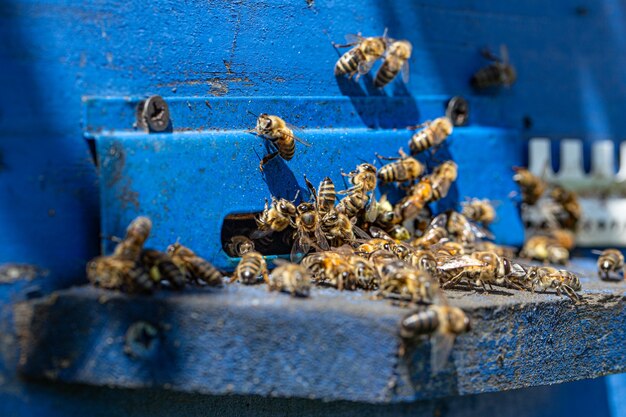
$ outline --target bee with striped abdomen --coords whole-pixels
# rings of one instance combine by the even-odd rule
[[[250,251],[245,253],[244,253],[233,274],[230,280],[231,283],[238,280],[243,284],[247,285],[256,284],[260,276],[265,282],[269,281],[267,265],[266,261],[260,253],[255,251]]]
[[[412,136],[409,142],[410,153],[414,155],[429,149],[438,146],[452,134],[453,130],[453,125],[449,118],[445,117],[439,117],[432,121],[428,121],[416,127],[424,127]]]
[[[360,212],[365,209],[367,205],[370,200],[370,196],[366,192],[361,189],[352,189],[346,190],[347,194],[344,198],[340,200],[336,208],[337,212],[344,214],[350,218],[354,217]]]
[[[140,259],[143,266],[145,266],[152,280],[157,283],[168,282],[172,289],[182,289],[185,285],[186,280],[184,275],[180,268],[176,265],[171,257],[166,253],[151,249],[144,249],[141,253]]]
[[[469,319],[463,311],[459,308],[450,306],[446,303],[443,305],[432,305],[415,311],[408,314],[402,319],[400,327],[400,335],[406,342],[410,342],[421,336],[431,336],[431,368],[433,373],[438,372],[444,368],[446,364],[455,340],[458,335],[468,332],[471,328]]]
[[[620,250],[616,249],[607,249],[601,252],[597,251],[592,252],[599,255],[597,262],[598,274],[601,279],[606,280],[611,280],[611,274],[616,274],[619,279],[619,274],[624,274],[624,256]]]
[[[383,62],[376,75],[374,81],[374,85],[378,88],[382,88],[391,82],[396,77],[398,73],[402,72],[402,78],[405,83],[408,83],[409,73],[409,65],[408,60],[410,59],[412,51],[412,46],[410,42],[406,40],[392,42],[389,46]]]
[[[396,204],[394,211],[398,217],[404,220],[411,220],[415,218],[419,215],[429,202],[433,201],[434,192],[433,185],[434,179],[432,175],[427,175],[422,177],[419,182],[411,187],[405,197]]]
[[[411,247],[418,248],[427,249],[437,244],[448,237],[447,223],[448,219],[446,214],[442,213],[431,220],[429,225],[422,236],[415,239],[411,242]]]
[[[183,272],[188,282],[193,282],[198,283],[199,281],[207,285],[216,286],[222,285],[223,277],[222,273],[214,266],[209,262],[197,255],[190,249],[177,242],[167,247],[167,252],[171,257],[173,261]]]
[[[311,248],[311,243],[315,244],[320,248],[324,250],[328,250],[329,246],[326,238],[321,228],[321,221],[320,216],[315,203],[304,202],[297,206],[295,222],[296,229],[295,238],[291,253],[291,259],[293,263],[298,259],[300,255],[306,255]]]
[[[516,71],[509,61],[508,50],[505,45],[500,45],[500,57],[498,57],[486,49],[482,51],[482,55],[487,59],[494,62],[479,70],[473,75],[470,82],[473,87],[477,89],[483,89],[491,87],[501,87],[499,86],[510,87],[516,80],[517,76]]]
[[[280,291],[289,293],[295,297],[309,297],[311,286],[311,275],[304,266],[288,262],[282,259],[275,259],[274,262],[277,266],[272,272],[269,277],[268,284],[269,291]]]
[[[148,294],[153,292],[157,288],[157,283],[152,280],[147,270],[138,262],[114,256],[99,256],[88,262],[86,270],[88,280],[95,286],[108,289],[115,289],[130,293],[139,293]]]
[[[399,260],[387,263],[380,268],[380,285],[378,295],[387,298],[393,298],[394,296],[403,300],[420,303],[433,303],[438,301],[442,296],[438,281],[429,274],[405,263]]]
[[[523,267],[526,273],[519,282],[532,291],[538,290],[554,289],[560,297],[561,292],[565,293],[572,301],[576,302],[580,301],[580,297],[576,292],[582,289],[580,281],[577,275],[572,272],[565,270],[560,270],[554,267],[540,266],[527,266]]]
[[[333,209],[335,205],[336,199],[336,193],[334,184],[329,177],[325,177],[320,183],[318,187],[317,194],[317,207],[319,212],[323,214],[327,213]]]
[[[386,183],[395,182],[400,183],[417,180],[425,171],[425,166],[420,162],[414,158],[406,155],[401,148],[398,152],[401,157],[397,158],[383,157],[377,154],[375,155],[380,159],[390,160],[395,161],[381,167],[377,172],[377,176],[381,183]]]
[[[384,55],[387,48],[386,30],[382,37],[363,37],[359,34],[355,35],[347,35],[346,40],[350,43],[343,45],[333,45],[336,47],[344,47],[353,46],[350,50],[343,54],[336,63],[334,71],[335,76],[347,75],[351,78],[357,73],[356,79],[369,72],[373,64]]]
[[[253,132],[265,139],[270,141],[275,148],[276,151],[265,156],[259,164],[259,168],[262,173],[264,165],[277,156],[279,156],[287,161],[291,160],[295,153],[295,140],[306,146],[310,146],[310,144],[297,137],[293,132],[293,128],[288,125],[284,120],[277,116],[262,113],[257,118],[256,126]]]
[[[570,251],[559,242],[551,236],[543,235],[535,235],[530,237],[525,241],[520,253],[520,258],[532,259],[546,263],[561,264],[567,264],[570,257]]]
[[[296,214],[296,207],[293,202],[287,200],[282,198],[278,199],[272,196],[272,203],[270,207],[266,198],[265,206],[263,211],[256,220],[258,230],[255,230],[251,235],[251,239],[257,239],[268,235],[274,232],[280,232],[291,226],[291,227],[295,227],[294,221]]]
[[[132,221],[127,228],[126,235],[124,239],[120,241],[114,250],[112,256],[134,261],[138,261],[145,242],[148,238],[152,227],[152,223],[150,219],[143,216],[139,216]]]

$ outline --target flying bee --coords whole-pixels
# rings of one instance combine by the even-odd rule
[[[293,132],[293,128],[278,116],[270,115],[263,113],[257,117],[256,127],[253,132],[265,139],[270,141],[275,148],[277,150],[265,156],[259,164],[259,168],[262,173],[264,165],[277,156],[279,156],[287,161],[291,160],[295,154],[295,140],[306,146],[310,146],[310,144],[297,137]]]
[[[275,259],[274,262],[277,266],[272,272],[269,277],[268,284],[269,291],[280,291],[289,293],[295,297],[308,297],[310,294],[311,282],[312,276],[304,266],[288,262],[282,259]]]
[[[278,199],[272,196],[272,201],[271,208],[266,198],[265,206],[263,211],[256,220],[256,222],[258,229],[251,234],[251,239],[257,239],[268,235],[274,232],[280,232],[284,230],[288,227],[295,227],[294,219],[296,215],[296,208],[295,203],[282,198]],[[297,199],[297,193],[294,202]]]
[[[402,72],[402,78],[405,83],[408,83],[409,73],[409,65],[408,60],[410,59],[412,51],[412,46],[410,42],[406,40],[401,40],[399,41],[395,41],[389,45],[384,61],[376,74],[374,81],[375,87],[382,88],[392,81],[396,77],[398,73]]]
[[[378,295],[389,299],[392,294],[403,300],[420,303],[432,303],[438,301],[441,296],[441,292],[438,281],[429,274],[398,260],[387,263],[380,268],[380,285]]]
[[[565,189],[559,186],[553,186],[550,195],[559,208],[555,214],[560,225],[569,230],[576,230],[576,227],[582,215],[582,209],[578,200],[578,197],[576,193]]]
[[[570,257],[570,251],[562,245],[551,236],[541,235],[535,235],[526,240],[522,249],[520,252],[520,257],[523,258],[530,259],[557,264],[567,264]]]
[[[442,213],[431,220],[431,222],[421,237],[415,239],[411,242],[411,246],[415,248],[428,248],[439,243],[443,240],[448,238],[448,230],[446,226],[448,220],[446,214]]]
[[[603,251],[593,251],[593,253],[600,255],[597,261],[598,273],[599,277],[603,280],[611,280],[611,274],[615,274],[619,276],[620,273],[624,275],[624,257],[621,251],[617,249],[607,249]]]
[[[237,280],[239,280],[242,284],[249,285],[257,283],[259,277],[262,277],[265,282],[269,281],[267,264],[264,258],[259,252],[253,251],[248,251],[242,255],[241,259],[236,268],[230,280],[231,283]]]
[[[575,302],[579,302],[580,298],[576,292],[582,289],[578,276],[570,271],[557,269],[552,267],[542,266],[525,266],[526,274],[524,277],[527,288],[533,291],[539,289],[544,291],[547,289],[554,289],[559,296],[564,293]]]
[[[431,339],[431,368],[433,373],[437,373],[445,367],[456,338],[460,334],[468,332],[471,328],[469,319],[461,309],[444,304],[445,305],[432,305],[415,311],[408,314],[402,319],[400,327],[400,335],[407,343],[424,335],[430,335]]]
[[[483,89],[491,87],[501,87],[499,86],[510,87],[516,80],[517,76],[515,68],[509,63],[508,48],[504,45],[500,45],[500,57],[498,57],[486,49],[482,51],[482,55],[487,59],[493,62],[477,71],[470,80],[471,85],[477,89]]]
[[[328,250],[329,246],[326,238],[321,228],[321,224],[320,217],[315,204],[304,202],[297,206],[295,223],[296,229],[295,239],[291,253],[291,260],[296,261],[301,254],[307,254],[311,247],[312,241],[323,250]]]
[[[439,117],[432,121],[428,121],[416,127],[417,128],[424,127],[414,134],[409,141],[409,147],[411,154],[415,155],[428,149],[436,147],[442,144],[453,132],[453,125],[449,118],[445,117]]]
[[[224,248],[227,254],[232,257],[241,257],[242,255],[255,249],[255,245],[253,241],[249,238],[241,235],[237,235],[230,238],[229,242],[225,244]]]
[[[377,172],[377,176],[381,183],[387,183],[394,182],[401,183],[418,179],[425,172],[425,166],[415,158],[408,156],[401,148],[398,152],[400,156],[399,158],[383,157],[377,154],[375,155],[380,159],[395,161],[381,167]]]
[[[177,242],[167,247],[167,252],[171,257],[173,261],[183,272],[188,282],[197,282],[201,281],[207,285],[216,286],[222,285],[223,275],[217,268],[207,261],[196,254],[190,249]]]
[[[530,205],[534,205],[541,197],[546,189],[546,185],[544,181],[530,172],[526,168],[520,167],[513,167],[514,173],[513,180],[517,183],[521,190],[523,203]]]
[[[360,76],[368,73],[375,62],[383,56],[387,48],[386,30],[382,37],[363,37],[359,34],[355,35],[347,35],[346,40],[350,43],[343,45],[335,45],[335,47],[343,47],[354,46],[350,50],[343,54],[336,63],[334,71],[335,76],[348,75],[350,79],[357,73],[357,81]]]
[[[118,289],[130,293],[151,293],[156,289],[157,283],[153,281],[145,268],[138,262],[115,256],[99,256],[88,262],[86,270],[89,281],[95,286],[108,289]]]
[[[440,274],[439,275],[444,281],[443,285],[444,288],[455,285],[464,280],[473,285],[487,290],[487,284],[491,289],[491,285],[510,286],[521,289],[511,277],[516,277],[526,274],[519,265],[511,262],[508,258],[501,257],[497,254],[493,252],[474,252],[470,254],[452,258],[443,262],[438,266]]]
[[[375,190],[377,183],[377,170],[374,165],[367,163],[363,163],[358,165],[355,170],[348,173],[341,172],[341,176],[348,177],[353,185],[350,189],[339,192],[341,194],[346,194],[354,190],[360,190],[367,193]]]
[[[496,211],[493,205],[489,200],[485,199],[481,200],[475,198],[468,201],[461,203],[462,207],[461,213],[466,217],[472,221],[481,223],[487,228],[495,219],[496,215]]]
[[[182,289],[185,285],[185,277],[180,268],[176,265],[171,257],[166,253],[151,249],[144,249],[141,253],[140,259],[142,264],[146,267],[151,278],[154,282],[159,283],[163,281],[167,282],[174,289]]]
[[[396,216],[406,221],[416,218],[433,198],[434,193],[433,186],[433,178],[430,174],[426,176],[422,177],[418,183],[412,186],[407,194],[401,201],[397,203],[394,209]]]

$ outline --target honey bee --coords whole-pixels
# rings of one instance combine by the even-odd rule
[[[439,265],[440,276],[444,282],[442,286],[445,288],[455,285],[464,280],[477,287],[481,287],[486,291],[488,286],[492,289],[492,285],[509,286],[520,288],[511,277],[516,277],[525,273],[518,264],[513,263],[507,258],[502,257],[495,253],[486,251],[487,252],[474,252],[468,255],[453,258]]]
[[[394,224],[384,229],[389,235],[392,238],[396,241],[407,241],[411,238],[411,234],[408,229],[404,226],[399,224]]]
[[[359,34],[355,35],[347,35],[346,40],[350,43],[343,45],[335,45],[335,47],[343,47],[354,46],[350,50],[343,54],[336,63],[334,71],[335,76],[348,75],[350,79],[357,73],[357,81],[360,76],[368,73],[375,62],[383,56],[387,48],[386,30],[382,37],[363,37]]]
[[[401,223],[402,219],[396,213],[392,204],[388,200],[386,195],[383,195],[378,201],[372,200],[365,214],[365,221],[369,223],[375,223],[379,225],[385,230],[394,225]]]
[[[443,241],[435,245],[430,247],[430,249],[433,253],[436,259],[445,259],[466,254],[465,246],[458,242],[446,240]]]
[[[137,262],[116,256],[99,256],[88,262],[86,270],[88,280],[95,286],[108,289],[117,289],[129,293],[142,293],[146,294],[151,293],[156,289],[157,284],[153,281],[145,268]]]
[[[377,73],[374,80],[374,85],[378,88],[382,88],[392,81],[401,70],[402,72],[402,78],[405,83],[408,83],[409,73],[409,65],[408,60],[410,59],[412,51],[412,46],[410,42],[406,40],[402,40],[400,41],[395,41],[389,45],[384,61]]]
[[[447,222],[446,226],[449,234],[464,244],[471,244],[477,240],[486,238],[491,239],[495,238],[490,232],[473,223],[466,217],[462,214],[455,211],[451,211],[447,213]]]
[[[520,253],[520,257],[530,259],[557,264],[567,264],[570,256],[569,250],[563,246],[553,238],[551,236],[541,235],[535,235],[526,240]]]
[[[413,181],[420,177],[425,172],[425,166],[420,162],[414,158],[409,156],[401,149],[399,151],[400,158],[383,157],[377,154],[376,156],[380,159],[395,161],[394,162],[387,164],[378,170],[377,175],[378,178],[383,184],[393,182],[401,183],[409,181]]]
[[[272,203],[270,207],[266,198],[265,206],[263,211],[256,220],[258,230],[256,230],[250,235],[252,239],[256,239],[261,238],[275,232],[280,232],[291,226],[291,227],[295,227],[294,219],[296,215],[296,207],[293,202],[287,200],[282,198],[278,199],[272,196]]]
[[[553,186],[550,195],[560,209],[556,213],[557,220],[561,226],[569,230],[576,230],[576,227],[582,215],[582,209],[578,200],[578,197],[576,193],[565,189],[559,186]]]
[[[600,256],[597,261],[598,273],[599,277],[604,280],[611,280],[611,274],[615,274],[619,276],[620,273],[624,275],[624,257],[621,251],[617,249],[607,249],[601,252],[597,251],[592,251]]]
[[[369,235],[354,224],[356,220],[356,216],[351,219],[347,216],[333,209],[324,216],[321,220],[321,228],[324,233],[326,238],[331,242],[332,246],[340,246],[347,242],[354,240],[357,237],[367,239],[369,239]]]
[[[530,205],[536,204],[543,194],[546,188],[545,182],[540,178],[536,176],[526,169],[521,167],[513,167],[514,173],[513,180],[517,183],[521,190],[523,203]]]
[[[309,297],[311,285],[311,275],[304,266],[288,262],[281,259],[275,259],[274,262],[277,266],[272,272],[269,277],[268,284],[269,291],[280,291],[289,293],[295,297]]]
[[[342,176],[348,177],[353,185],[350,189],[339,192],[341,194],[347,194],[354,190],[358,190],[367,193],[375,190],[377,183],[377,170],[374,165],[367,163],[363,163],[358,165],[355,170],[348,173],[341,172]]]
[[[449,183],[456,181],[458,174],[458,167],[456,163],[450,160],[448,160],[435,167],[432,174],[434,177],[442,181],[451,182]],[[446,197],[444,195],[436,199]]]
[[[447,222],[447,215],[444,213],[434,217],[422,236],[415,239],[411,242],[411,246],[415,248],[428,248],[439,243],[443,240],[448,238],[448,230],[446,226]]]
[[[434,195],[433,178],[430,174],[421,178],[419,182],[410,188],[408,194],[393,208],[396,216],[406,221],[416,218],[421,213],[428,203],[432,201]]]
[[[370,240],[370,242],[375,241],[381,241],[383,240],[389,243],[388,247],[399,259],[403,260],[407,258],[410,254],[412,252],[412,248],[407,244],[398,241],[382,230],[372,225],[369,230],[372,235],[373,239]],[[385,246],[383,249],[387,247]]]
[[[414,155],[428,149],[436,147],[442,144],[453,132],[453,125],[449,118],[445,117],[439,117],[432,121],[428,121],[423,124],[416,127],[417,128],[424,127],[422,129],[413,135],[409,142],[410,153]]]
[[[174,262],[183,272],[188,282],[197,282],[201,281],[207,285],[216,286],[222,285],[223,275],[217,268],[207,261],[197,255],[190,249],[177,242],[167,247],[167,252],[171,257]]]
[[[482,51],[482,55],[487,59],[494,62],[479,70],[473,75],[470,82],[473,87],[477,89],[483,89],[491,87],[501,87],[499,86],[510,87],[516,80],[517,76],[515,68],[509,63],[508,50],[505,45],[500,45],[500,57],[498,57],[486,49]]]
[[[386,239],[380,238],[372,238],[358,246],[355,251],[358,254],[362,256],[367,257],[371,254],[377,251],[382,250],[394,253],[394,258],[397,259],[397,255],[392,251],[393,244],[394,242]]]
[[[373,290],[379,287],[380,281],[374,263],[370,261],[353,254],[348,256],[348,261],[351,266],[353,275],[358,287],[367,290]]]
[[[496,215],[496,211],[493,205],[489,200],[485,199],[481,200],[475,198],[468,201],[461,203],[462,207],[462,214],[472,221],[481,223],[487,228],[495,219]]]
[[[421,271],[428,273],[432,276],[435,276],[437,273],[437,261],[433,253],[429,250],[418,249],[411,252],[407,260],[409,264]]]
[[[325,177],[320,183],[318,188],[317,197],[317,207],[319,212],[323,214],[327,213],[334,208],[336,200],[336,193],[334,184],[329,177]]]
[[[295,154],[295,140],[306,146],[310,146],[310,144],[294,135],[292,127],[287,124],[284,120],[277,116],[262,113],[257,118],[256,126],[253,132],[265,139],[270,141],[275,148],[277,150],[265,156],[261,161],[259,165],[260,172],[263,172],[264,165],[277,156],[279,156],[287,161],[291,160]]]
[[[355,276],[352,272],[352,267],[347,258],[337,251],[327,251],[309,255],[302,260],[301,264],[307,268],[312,273],[314,281],[320,284],[330,285],[340,290],[346,289],[351,290],[355,290],[358,283]]]
[[[431,339],[431,368],[433,373],[437,373],[444,368],[449,356],[457,336],[471,330],[470,321],[466,315],[461,309],[444,304],[445,305],[432,305],[412,312],[408,314],[402,319],[400,327],[400,335],[406,341],[411,341],[423,335],[430,335]]]
[[[403,300],[421,303],[432,303],[438,301],[441,296],[439,283],[429,274],[398,260],[384,264],[380,269],[380,287],[377,295],[388,298],[393,294]]]
[[[296,229],[296,234],[291,253],[291,259],[294,263],[302,254],[307,254],[311,247],[311,243],[314,242],[323,250],[328,250],[329,246],[326,238],[321,228],[321,224],[320,217],[315,204],[304,202],[297,206],[295,223]]]
[[[259,276],[263,278],[265,282],[269,281],[267,264],[264,258],[259,252],[253,251],[248,251],[242,255],[241,259],[236,268],[230,280],[230,284],[238,279],[242,284],[248,285],[255,284],[258,280]]]
[[[337,212],[344,214],[350,218],[354,217],[360,212],[365,209],[370,199],[364,190],[354,189],[347,193],[347,195],[341,200],[339,202],[336,208]]]
[[[112,256],[127,260],[136,261],[139,259],[144,243],[148,239],[152,226],[151,219],[141,216],[134,219],[127,228],[126,237],[120,241],[114,250]]]
[[[552,267],[542,266],[525,266],[526,274],[524,277],[528,289],[534,292],[537,288],[544,291],[547,289],[554,289],[559,297],[562,291],[571,299],[575,302],[579,301],[580,297],[576,292],[582,289],[578,276],[570,271],[557,269]]]
[[[233,237],[225,244],[224,248],[227,254],[232,257],[241,257],[242,255],[255,249],[255,244],[249,237],[238,235]]]
[[[576,239],[575,233],[570,230],[564,229],[551,229],[548,234],[560,245],[568,250],[574,249],[575,244],[575,237]]]
[[[168,283],[174,289],[182,289],[185,285],[185,277],[183,273],[168,254],[152,249],[144,249],[141,253],[140,259],[142,264],[147,269],[151,279],[157,283],[164,281]]]
[[[492,242],[486,241],[478,241],[470,245],[470,249],[474,251],[488,251],[496,253],[499,256],[511,259],[512,258],[516,257],[517,251],[515,247],[505,246],[496,244]]]

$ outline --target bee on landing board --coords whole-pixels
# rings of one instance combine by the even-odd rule
[[[384,61],[376,74],[374,81],[375,87],[382,88],[388,84],[401,72],[403,82],[408,84],[409,74],[409,65],[408,60],[410,59],[412,51],[412,46],[410,42],[406,40],[401,40],[399,41],[395,41],[390,44],[385,55]]]
[[[445,117],[440,117],[431,121],[427,121],[421,125],[416,126],[415,128],[423,128],[412,136],[409,142],[409,147],[411,154],[415,155],[428,149],[434,148],[442,144],[453,132],[453,125],[449,118]]]
[[[351,79],[356,73],[356,79],[363,75],[368,73],[375,61],[383,57],[387,48],[386,30],[382,37],[363,37],[359,34],[354,35],[350,34],[345,37],[349,44],[340,45],[334,44],[334,46],[339,48],[352,46],[352,48],[340,57],[335,66],[334,72],[335,76],[339,76],[348,75]]]
[[[623,277],[624,271],[624,255],[617,249],[607,249],[603,251],[592,251],[592,253],[600,255],[597,261],[598,275],[603,280],[608,280],[615,279],[615,277],[620,278],[620,273]]]
[[[167,247],[167,252],[171,257],[174,262],[183,272],[188,282],[201,282],[207,285],[216,286],[221,286],[223,277],[222,273],[214,266],[209,262],[197,255],[190,249],[177,242]]]
[[[471,85],[477,89],[483,89],[491,87],[501,87],[499,86],[510,87],[516,80],[517,76],[516,71],[509,61],[508,50],[505,45],[501,45],[500,50],[500,58],[486,49],[482,51],[482,55],[492,63],[478,70],[473,76],[470,81]]]
[[[295,142],[297,141],[306,146],[310,146],[310,144],[297,137],[293,131],[294,127],[287,124],[284,120],[277,116],[263,113],[257,117],[256,127],[252,132],[265,139],[270,141],[275,148],[277,150],[267,155],[260,161],[259,168],[262,173],[264,165],[277,156],[279,156],[287,161],[291,160],[295,154]]]
[[[420,162],[414,158],[409,156],[401,149],[398,152],[400,156],[399,158],[393,157],[383,157],[377,154],[375,155],[382,160],[388,160],[395,161],[385,165],[378,170],[377,176],[382,184],[393,182],[400,183],[417,180],[425,171],[425,166]]]
[[[266,261],[260,253],[255,251],[248,251],[242,255],[241,259],[234,272],[230,280],[231,283],[238,280],[243,284],[248,285],[254,284],[258,282],[258,278],[262,277],[265,282],[269,281],[268,271]]]
[[[274,262],[277,266],[272,272],[269,277],[268,286],[269,291],[278,291],[290,293],[293,297],[309,297],[312,277],[308,270],[304,266],[292,263],[282,259],[275,259]]]

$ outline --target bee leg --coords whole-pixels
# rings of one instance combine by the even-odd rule
[[[403,158],[395,157],[384,157],[377,153],[375,153],[375,155],[378,159],[383,160],[389,160],[393,161],[402,159]]]
[[[277,156],[280,153],[277,151],[274,152],[265,156],[261,161],[259,165],[259,168],[262,173],[263,171],[263,166]]]
[[[269,284],[269,276],[268,272],[266,268],[264,268],[262,272],[262,276],[265,283]]]
[[[229,279],[229,283],[232,283],[236,281],[237,280],[237,276],[236,273],[233,273],[232,277]]]
[[[481,50],[481,55],[486,59],[491,61],[495,61],[498,62],[502,60],[487,48],[485,48]]]

